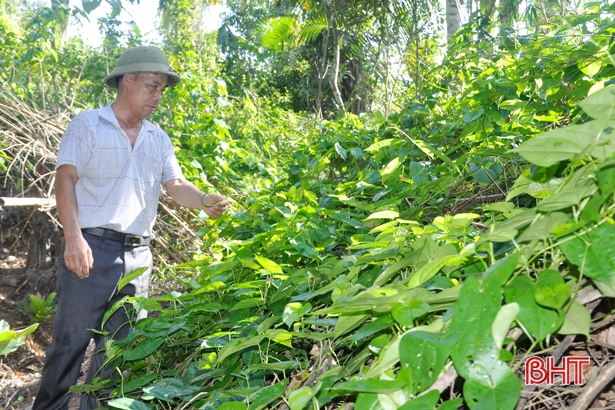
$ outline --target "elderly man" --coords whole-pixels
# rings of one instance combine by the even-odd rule
[[[104,338],[88,329],[100,329],[104,314],[116,301],[127,295],[146,295],[153,257],[148,246],[152,235],[161,184],[176,202],[185,207],[203,209],[211,218],[218,218],[224,214],[229,204],[228,199],[216,194],[204,194],[184,178],[175,156],[171,141],[164,131],[146,120],[160,103],[163,91],[178,84],[181,79],[160,50],[153,47],[137,47],[128,50],[118,59],[117,66],[105,80],[105,85],[119,89],[115,101],[104,108],[86,111],[76,116],[67,128],[60,145],[57,164],[56,191],[58,213],[64,228],[65,247],[59,261],[58,282],[58,303],[52,343],[47,350],[40,390],[33,406],[34,410],[68,409],[68,389],[76,383],[85,352],[91,338],[96,341],[96,351],[92,358],[87,380],[88,384],[95,376],[110,377],[110,370],[106,369],[100,374],[103,358]],[[124,338],[130,329],[125,324],[130,320],[121,308],[105,324],[103,329],[115,338]],[[118,292],[118,283],[123,277],[139,267],[149,267],[148,271]],[[82,397],[81,409],[99,408],[101,403],[92,395]]]

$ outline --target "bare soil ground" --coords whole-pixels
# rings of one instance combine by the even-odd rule
[[[28,406],[38,390],[38,382],[44,359],[44,352],[51,339],[52,323],[41,323],[38,328],[31,336],[27,338],[26,343],[13,352],[0,359],[0,409],[21,409]],[[2,248],[0,258],[0,319],[5,321],[13,328],[22,328],[28,325],[27,319],[17,306],[15,302],[26,298],[33,290],[25,268],[26,259],[22,252],[12,252],[6,248]]]
[[[26,342],[15,351],[5,356],[0,358],[0,410],[19,409],[26,409],[30,407],[39,388],[39,381],[44,361],[46,347],[50,343],[53,330],[53,318],[40,323],[36,331],[27,338]],[[4,248],[0,248],[0,320],[5,320],[13,330],[25,327],[31,323],[15,302],[22,300],[27,300],[29,294],[35,294],[39,291],[44,297],[55,290],[56,274],[55,269],[40,271],[26,269],[26,255],[24,250],[16,250]],[[72,397],[69,406],[69,410],[79,409],[78,397]],[[83,375],[87,368],[87,360],[82,369]]]

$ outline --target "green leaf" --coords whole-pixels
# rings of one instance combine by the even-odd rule
[[[123,356],[125,361],[131,361],[141,359],[151,354],[155,351],[164,343],[165,339],[164,337],[160,337],[155,339],[147,339],[141,342],[135,347],[131,350],[127,351]]]
[[[408,278],[407,283],[408,288],[413,288],[419,286],[427,281],[437,274],[446,264],[450,260],[455,256],[446,255],[445,256],[441,256],[431,261],[414,273]]]
[[[286,346],[293,349],[292,342],[292,336],[293,334],[285,330],[281,329],[269,329],[264,332],[264,334],[266,337],[276,342]]]
[[[391,316],[387,315],[376,319],[360,328],[352,337],[351,341],[356,342],[362,341],[366,338],[374,334],[391,327],[395,324]]]
[[[357,410],[384,410],[378,398],[378,395],[374,393],[362,393],[357,396],[354,409]]]
[[[412,262],[416,260],[415,256],[410,256],[397,261],[388,267],[378,275],[373,284],[375,286],[381,286],[388,282],[394,275],[402,269],[409,266]]]
[[[480,118],[484,114],[485,110],[481,107],[472,110],[466,113],[463,118],[464,122],[469,123],[470,123]]]
[[[528,276],[523,275],[519,275],[507,286],[504,289],[505,298],[507,303],[517,302],[519,306],[519,312],[516,319],[520,322],[527,331],[539,341],[543,340],[550,334],[554,333],[560,324],[560,319],[558,313],[551,309],[544,308],[538,305],[534,296],[534,284]]]
[[[106,311],[103,317],[102,326],[104,326],[104,325],[107,321],[115,312],[121,308],[123,308],[125,303],[129,300],[129,296],[124,296],[123,298],[115,302],[110,309]]]
[[[230,402],[226,402],[218,406],[217,406],[216,410],[247,410],[247,406],[244,402],[232,401]]]
[[[89,14],[94,10],[99,7],[102,1],[103,0],[82,0],[82,6],[84,10],[87,14]]]
[[[332,387],[332,390],[348,392],[349,393],[374,393],[385,394],[397,391],[405,387],[405,382],[398,380],[382,380],[370,379],[368,380],[361,380],[345,382],[340,383]]]
[[[5,355],[12,352],[16,350],[18,346],[24,343],[27,336],[36,330],[39,324],[36,323],[22,330],[17,331],[11,330],[8,323],[4,320],[0,320],[0,356]]]
[[[305,408],[312,400],[315,394],[314,390],[308,386],[304,386],[300,388],[291,392],[288,398],[288,403],[291,410],[301,410]]]
[[[335,142],[334,146],[335,150],[339,157],[346,161],[347,158],[347,151],[338,143],[340,142]]]
[[[122,389],[123,393],[128,393],[136,390],[145,385],[149,383],[157,377],[153,372],[150,371],[146,373],[138,376],[130,380],[123,385]]]
[[[438,158],[458,173],[461,174],[459,167],[448,157],[441,152],[441,151],[427,143],[428,142],[418,139],[414,139],[406,135],[406,137],[424,153],[431,158],[437,157]]]
[[[515,239],[518,235],[518,230],[514,229],[498,229],[494,232],[488,232],[481,235],[478,244],[483,243],[488,241],[491,242],[502,243],[509,242]]]
[[[541,201],[535,208],[540,212],[550,212],[575,206],[578,207],[582,199],[590,195],[595,191],[595,187],[589,186],[577,186],[575,187],[567,187],[563,190],[552,195]]]
[[[484,280],[488,279],[491,275],[495,275],[498,278],[500,285],[504,285],[509,279],[512,274],[515,270],[519,262],[521,256],[521,252],[515,252],[499,260],[488,268],[484,275]]]
[[[126,398],[117,398],[119,399],[114,399],[107,402],[110,407],[115,408],[126,410],[150,410],[150,408],[144,403],[140,401],[134,399]]]
[[[15,336],[19,338],[24,338],[35,331],[38,327],[39,323],[35,323],[22,330],[15,330]],[[7,327],[8,329],[8,324]]]
[[[285,361],[283,362],[274,362],[268,363],[254,364],[250,365],[250,369],[255,370],[266,370],[283,372],[291,368],[299,367],[299,362],[295,361]]]
[[[564,128],[558,128],[547,132],[524,142],[517,148],[514,151],[530,162],[540,166],[548,167],[561,161],[572,158],[585,150],[586,147],[590,145],[591,140],[584,140],[579,137],[579,126],[572,125]]]
[[[307,302],[305,306],[299,302],[292,302],[287,304],[282,315],[283,322],[289,327],[300,318],[311,311],[311,304]]]
[[[364,321],[368,320],[369,316],[367,315],[350,315],[346,316],[340,316],[337,321],[334,330],[333,334],[335,339],[340,337],[347,333],[351,330],[361,325]]]
[[[390,177],[393,172],[395,172],[401,163],[400,157],[396,157],[388,163],[385,167],[381,172],[382,181],[385,182]]]
[[[572,294],[572,290],[571,286],[565,283],[557,285],[553,288],[546,286],[536,290],[534,295],[537,303],[543,306],[555,309],[561,309]]]
[[[399,213],[395,211],[389,210],[385,210],[387,211],[382,211],[374,213],[367,217],[365,220],[378,219],[395,219],[399,217]]]
[[[608,167],[604,167],[597,172],[596,176],[598,180],[598,185],[603,196],[612,194],[615,190],[615,166],[610,166]]]
[[[582,107],[585,112],[591,117],[597,119],[615,119],[615,85],[611,85],[592,94],[579,103],[578,105]]]
[[[526,242],[534,240],[546,240],[552,233],[552,232],[564,225],[568,221],[569,217],[566,213],[560,212],[551,212],[551,213],[539,215],[533,222],[518,238],[518,242]]]
[[[367,148],[366,149],[367,152],[374,153],[380,150],[385,147],[387,147],[395,143],[402,141],[401,139],[395,138],[390,138],[392,139],[387,139],[380,141],[374,143]]]
[[[602,66],[602,60],[597,60],[588,62],[582,61],[584,62],[578,61],[577,66],[582,72],[590,77],[594,77],[600,70]]]
[[[440,394],[438,390],[433,390],[428,393],[422,396],[417,397],[409,401],[405,404],[398,408],[398,410],[435,410],[437,403],[440,398]]]
[[[490,211],[506,213],[510,212],[515,208],[515,204],[511,202],[498,202],[496,203],[486,204],[482,206],[482,209],[486,211]]]
[[[136,269],[129,274],[123,277],[120,281],[118,285],[118,291],[125,287],[128,284],[133,280],[140,276],[149,270],[149,267],[141,267]]]
[[[591,322],[591,317],[587,309],[575,299],[573,301],[566,315],[564,322],[558,332],[560,334],[581,334],[589,337],[590,326]]]
[[[357,159],[361,159],[363,156],[363,151],[358,147],[354,147],[349,150],[352,156]]]
[[[264,257],[259,256],[255,256],[256,261],[265,269],[272,273],[276,274],[280,274],[283,275],[284,273],[281,267],[277,264],[271,260]]]
[[[559,244],[560,248],[568,260],[573,264],[577,265],[584,274],[589,277],[610,284],[615,277],[615,252],[612,251],[612,246],[615,242],[615,226],[604,222],[602,225],[591,231],[582,235],[574,237]]]
[[[426,167],[419,163],[415,161],[411,161],[409,165],[409,170],[415,186],[418,186],[425,182],[429,181],[429,175]]]
[[[494,342],[496,346],[502,346],[503,343],[508,333],[513,322],[518,314],[520,310],[518,303],[514,302],[505,305],[501,307],[492,325],[492,331]]]
[[[411,393],[416,394],[429,388],[438,378],[456,342],[456,339],[444,334],[416,330],[408,332],[403,336],[399,345],[399,359],[402,367],[410,369],[411,377]]]
[[[243,350],[249,347],[255,346],[259,344],[265,337],[265,335],[259,335],[246,340],[242,338],[233,340],[222,347],[218,355],[217,362],[221,363],[229,356],[235,353]]]
[[[392,317],[402,326],[410,327],[414,326],[414,320],[422,316],[429,311],[430,305],[425,302],[417,300],[411,300],[407,305],[399,303],[394,304],[391,310]]]
[[[299,39],[299,44],[305,44],[313,42],[318,36],[322,31],[328,29],[329,25],[328,20],[326,14],[324,14],[319,16],[308,20],[304,22],[297,34],[297,36]]]
[[[522,386],[520,379],[512,372],[510,368],[499,361],[490,372],[488,371],[479,364],[475,364],[469,376],[466,380],[463,387],[464,397],[471,410],[513,410],[517,404],[519,399]]]
[[[458,341],[450,354],[458,373],[467,380],[475,366],[481,366],[489,371],[496,365],[500,347],[495,344],[492,331],[492,327],[501,306],[501,287],[496,276],[492,275],[480,283],[476,277],[470,277],[465,281],[458,300],[453,307],[453,314],[449,331]]]
[[[401,337],[395,337],[388,345],[381,349],[380,354],[378,358],[371,366],[369,370],[365,375],[366,378],[379,377],[384,372],[391,367],[395,365],[399,362],[399,346],[401,341]]]
[[[254,298],[248,298],[240,301],[233,305],[234,306],[230,309],[233,310],[239,310],[260,306],[264,303],[262,299],[260,297],[256,297]]]
[[[250,403],[248,410],[259,410],[265,408],[269,404],[275,400],[282,396],[286,389],[288,382],[287,378],[277,383],[267,387],[261,389],[251,398]]]

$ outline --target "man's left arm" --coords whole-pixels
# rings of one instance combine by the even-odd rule
[[[183,178],[179,178],[170,181],[164,184],[166,190],[173,200],[182,206],[197,209],[202,209],[211,217],[216,219],[222,216],[228,208],[229,204],[229,200],[223,196],[218,194],[205,194],[198,189],[195,185]]]

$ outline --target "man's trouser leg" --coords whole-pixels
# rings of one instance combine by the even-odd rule
[[[127,272],[127,265],[134,266],[132,254],[150,254],[149,263],[140,266],[151,266],[151,254],[148,247],[125,249],[124,244],[84,233],[84,237],[90,246],[94,260],[94,266],[88,278],[82,279],[66,268],[62,252],[59,262],[57,294],[58,306],[55,319],[52,342],[48,348],[41,379],[41,386],[32,410],[67,410],[69,397],[67,393],[69,388],[76,383],[87,346],[94,334],[87,329],[99,329],[104,315],[113,302],[118,282]],[[144,277],[137,280],[139,287],[147,287],[149,272]],[[127,291],[137,288],[129,285]],[[130,264],[125,264],[127,254]]]
[[[131,282],[114,295],[108,305],[109,309],[117,301],[126,296],[132,296],[136,295],[140,296],[147,297],[147,289],[152,266],[152,255],[149,247],[141,247],[137,248],[126,248],[124,254],[124,276],[141,267],[149,267],[149,270]],[[85,382],[86,384],[90,384],[95,377],[100,377],[104,380],[111,378],[112,374],[116,369],[111,366],[103,366],[103,363],[105,354],[103,349],[108,338],[101,335],[95,335],[94,338],[96,345],[94,353],[91,358],[89,370]],[[132,314],[129,320],[125,308],[120,308],[108,319],[103,328],[104,331],[109,332],[109,337],[118,340],[122,339],[127,336],[130,330],[129,321],[133,321],[137,319],[136,314]],[[99,400],[96,393],[82,395],[81,402],[81,410],[95,409],[104,406],[104,402]],[[100,399],[104,400],[108,391],[103,391]],[[142,313],[147,314],[144,310]]]

